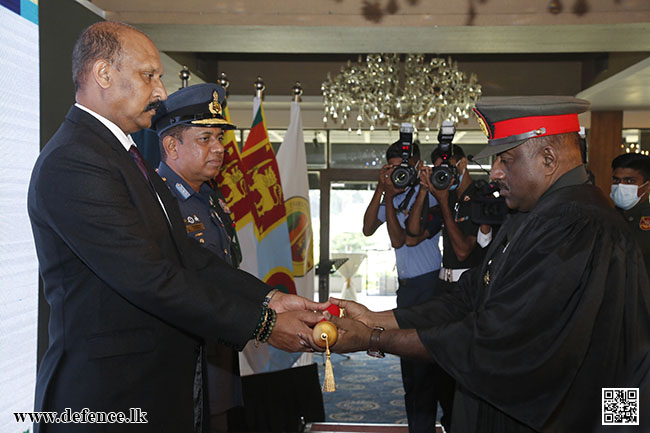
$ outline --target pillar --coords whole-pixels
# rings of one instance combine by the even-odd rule
[[[588,139],[588,159],[589,167],[595,176],[595,183],[608,197],[611,189],[611,163],[614,158],[621,154],[623,115],[623,111],[595,111],[591,113],[591,127]]]

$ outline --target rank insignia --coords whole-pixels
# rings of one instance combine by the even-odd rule
[[[191,194],[187,191],[187,189],[180,183],[176,183],[175,186],[176,190],[180,193],[183,198],[185,199],[189,198]]]
[[[644,216],[640,218],[639,224],[639,228],[642,230],[646,231],[650,230],[650,216]]]

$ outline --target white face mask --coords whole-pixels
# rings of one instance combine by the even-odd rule
[[[638,195],[638,185],[622,184],[613,184],[611,187],[611,191],[610,196],[614,202],[616,206],[622,209],[627,210],[632,208],[639,202],[640,198]]]
[[[461,183],[462,183],[463,179],[466,169],[464,168],[462,173],[459,176],[457,183],[453,184],[449,189],[451,191],[456,190]]]

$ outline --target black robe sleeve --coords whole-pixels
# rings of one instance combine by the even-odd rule
[[[597,206],[578,206],[559,194],[529,215],[508,246],[488,286],[484,287],[479,271],[475,270],[459,283],[456,293],[446,295],[418,308],[395,314],[401,327],[417,327],[419,336],[436,361],[467,389],[500,410],[537,430],[552,431],[591,431],[600,421],[601,387],[638,386],[644,379],[640,397],[650,399],[647,381],[650,364],[650,292],[641,254],[625,227],[614,222],[610,213]]]

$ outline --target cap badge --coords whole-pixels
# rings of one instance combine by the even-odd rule
[[[223,116],[222,112],[222,108],[218,101],[218,92],[214,90],[213,95],[213,100],[209,105],[209,111],[214,115],[212,116],[217,116],[221,117]]]

